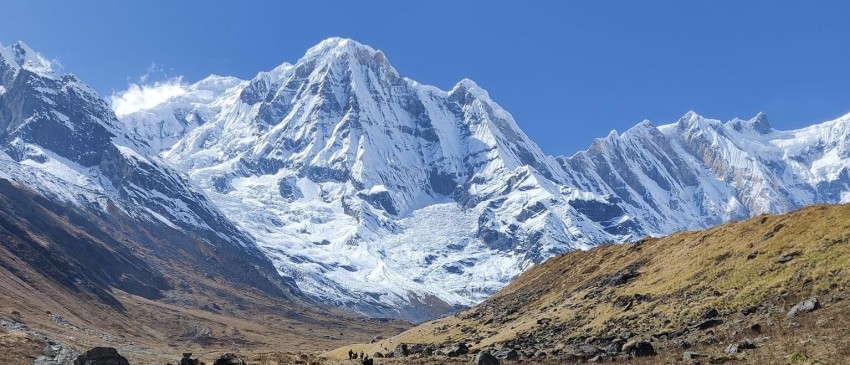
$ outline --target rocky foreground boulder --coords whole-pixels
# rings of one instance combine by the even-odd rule
[[[799,315],[804,313],[808,313],[820,308],[820,303],[816,297],[810,297],[793,306],[786,315],[787,318],[793,318]]]
[[[192,356],[194,354],[190,353],[183,353],[183,357],[179,363],[181,365],[200,365],[200,360]]]
[[[236,354],[230,353],[226,353],[216,360],[212,365],[246,365],[245,359]]]
[[[473,364],[478,365],[499,365],[499,360],[488,351],[482,351],[475,355],[473,360]]]
[[[83,354],[78,356],[73,365],[129,365],[128,361],[125,357],[121,356],[115,348],[107,347],[96,347],[87,351]]]

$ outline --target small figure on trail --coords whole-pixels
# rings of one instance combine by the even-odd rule
[[[359,357],[361,360],[364,359],[364,352],[361,351],[359,355]]]
[[[356,358],[354,352],[350,349],[348,352],[348,356],[349,360],[355,359]]]

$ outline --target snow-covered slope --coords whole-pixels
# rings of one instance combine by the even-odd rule
[[[278,292],[290,290],[282,277],[269,282],[264,276],[266,271],[273,273],[271,263],[256,247],[253,239],[235,226],[184,175],[154,154],[147,154],[152,149],[141,137],[125,129],[106,102],[89,87],[73,76],[56,74],[47,60],[22,42],[6,47],[0,46],[0,123],[0,177],[32,190],[56,203],[106,216],[122,211],[150,230],[168,236],[171,229],[206,242],[223,257],[238,257],[245,265],[235,265],[227,274],[255,284],[262,289]]]
[[[491,100],[487,93],[470,80],[464,80],[447,92],[400,77],[381,52],[347,39],[330,39],[314,47],[294,65],[286,64],[224,91],[209,107],[194,105],[196,85],[189,92],[157,107],[154,113],[144,111],[123,117],[137,130],[173,123],[174,117],[162,110],[216,110],[162,155],[189,173],[225,213],[252,234],[284,275],[296,277],[301,289],[322,299],[374,315],[400,316],[418,321],[481,300],[531,264],[562,250],[584,247],[591,241],[565,223],[577,215],[565,202],[571,191],[550,180],[560,169],[554,158],[545,155],[517,126],[510,115]],[[166,146],[169,137],[151,144]],[[165,115],[146,122],[150,115]]]
[[[293,277],[301,290],[317,298],[369,314],[420,320],[481,301],[528,267],[558,253],[614,241],[625,241],[687,229],[697,229],[766,212],[783,212],[815,202],[848,201],[848,117],[798,131],[773,131],[764,116],[724,123],[689,113],[675,123],[657,127],[646,121],[621,134],[613,133],[571,157],[546,156],[519,128],[513,118],[472,81],[464,80],[447,92],[400,76],[383,53],[349,39],[331,38],[308,50],[303,58],[246,80],[212,77],[189,87],[183,94],[153,108],[121,116],[128,128],[146,137],[152,149],[186,173],[226,215],[251,235],[283,276]]]
[[[822,202],[832,203],[845,202],[848,189],[847,163],[850,116],[795,131],[778,131],[771,128],[765,115],[760,114],[749,120],[736,119],[725,123],[689,112],[675,123],[656,127],[648,122],[641,123],[621,135],[614,133],[606,138],[595,141],[590,149],[559,160],[569,177],[568,184],[582,190],[604,195],[616,196],[644,233],[658,235],[680,230],[696,229],[765,213],[782,213],[810,204]]]

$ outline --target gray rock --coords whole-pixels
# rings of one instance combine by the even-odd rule
[[[591,357],[595,355],[598,351],[594,346],[590,345],[581,345],[577,350],[586,357]]]
[[[740,342],[730,344],[725,348],[724,352],[727,354],[733,355],[741,352],[748,349],[754,349],[757,347],[752,340],[748,339]]]
[[[812,312],[820,307],[820,303],[816,297],[811,297],[804,300],[792,307],[789,311],[786,316],[788,318],[793,318],[800,314]]]
[[[706,355],[701,353],[691,351],[687,351],[683,353],[683,361],[688,362],[699,361],[697,360],[703,359],[707,357]]]
[[[80,352],[74,348],[70,347],[49,339],[47,339],[46,342],[45,347],[40,356],[34,361],[33,365],[70,365],[74,364],[74,360],[80,355]]]
[[[709,308],[711,309],[706,310],[702,317],[705,319],[711,319],[716,317],[719,316],[719,312],[714,308]]]
[[[788,262],[792,260],[801,255],[801,253],[799,252],[794,252],[781,256],[778,260],[777,258],[777,263],[783,264]]]
[[[473,359],[473,363],[477,365],[499,365],[499,360],[494,356],[487,351],[480,351]]]
[[[511,361],[515,361],[519,359],[519,355],[517,351],[513,349],[509,348],[502,348],[493,355],[497,358],[497,359]]]
[[[719,319],[708,319],[696,325],[695,327],[701,330],[705,330],[714,327],[723,323],[723,321]]]
[[[401,343],[394,349],[393,353],[395,357],[405,357],[410,355],[410,352],[407,344],[403,343]]]
[[[449,357],[456,357],[465,355],[469,353],[469,349],[465,343],[458,343],[444,350],[444,353]]]
[[[79,355],[73,364],[76,365],[129,365],[128,360],[119,354],[115,348],[107,347],[96,347],[80,355]]]
[[[232,353],[226,353],[218,358],[212,365],[247,365],[243,358],[236,354]]]
[[[200,361],[196,358],[192,358],[193,353],[183,353],[183,357],[180,362],[180,365],[199,365]]]
[[[623,345],[623,352],[627,353],[631,357],[645,357],[658,355],[650,342],[645,340],[637,339],[632,340]]]

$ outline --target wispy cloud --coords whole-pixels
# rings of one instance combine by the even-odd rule
[[[118,116],[125,115],[141,110],[152,108],[164,102],[173,97],[183,95],[186,91],[187,85],[183,80],[182,76],[172,77],[168,77],[161,68],[154,63],[152,63],[143,75],[139,77],[138,82],[129,82],[128,88],[124,90],[115,92],[110,97],[111,106]],[[156,78],[164,78],[163,80],[151,81]]]

